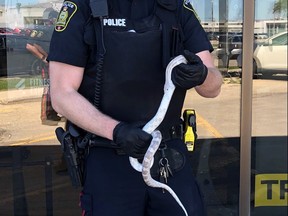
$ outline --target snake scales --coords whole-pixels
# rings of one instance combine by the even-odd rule
[[[155,129],[160,125],[163,120],[165,116],[171,99],[175,89],[175,87],[171,79],[172,69],[176,66],[181,63],[187,63],[187,60],[181,54],[170,61],[166,68],[164,90],[164,94],[159,107],[155,115],[143,128],[144,131],[152,135],[152,140],[148,149],[144,157],[142,164],[138,162],[138,160],[134,158],[130,157],[129,158],[131,166],[136,170],[143,173],[142,174],[145,183],[149,186],[157,188],[161,188],[167,190],[173,197],[181,207],[185,213],[186,216],[188,216],[187,212],[185,208],[180,200],[174,191],[167,185],[157,181],[152,178],[150,172],[150,168],[152,167],[154,160],[154,155],[159,147],[162,139],[161,131]]]

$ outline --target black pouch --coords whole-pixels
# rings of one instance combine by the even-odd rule
[[[173,174],[173,175],[183,169],[184,166],[186,162],[186,158],[184,154],[181,152],[173,148],[169,147],[165,145],[166,146],[160,146],[160,147],[157,151],[154,156],[154,161],[153,165],[150,170],[152,178],[156,178],[160,176],[160,168],[163,167],[163,160],[165,160],[164,164],[165,163],[169,162],[169,166]]]

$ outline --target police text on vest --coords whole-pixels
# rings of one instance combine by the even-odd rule
[[[106,26],[126,26],[126,19],[103,19],[103,25]]]

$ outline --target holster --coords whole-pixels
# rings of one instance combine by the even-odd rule
[[[78,144],[79,140],[79,137],[75,134],[71,133],[68,129],[66,132],[63,128],[59,127],[55,130],[55,131],[57,138],[59,141],[61,145],[62,152],[65,159],[72,184],[75,187],[83,186],[83,168],[85,152],[85,149],[79,148]]]

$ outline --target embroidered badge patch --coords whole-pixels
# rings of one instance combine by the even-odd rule
[[[195,11],[190,1],[191,0],[183,0],[183,7],[189,10],[194,13],[194,14],[199,21],[200,21],[200,19],[198,15]]]
[[[70,1],[64,1],[64,2],[58,16],[57,20],[55,24],[55,30],[58,32],[64,31],[66,28],[70,20],[77,10],[77,5],[74,3]]]

